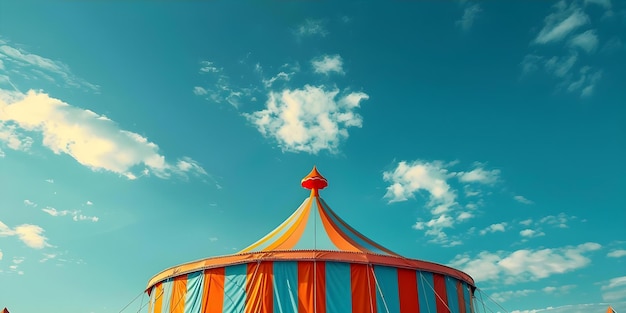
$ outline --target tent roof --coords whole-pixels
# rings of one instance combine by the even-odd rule
[[[398,256],[397,254],[374,242],[357,231],[337,215],[319,195],[318,189],[322,189],[328,185],[327,180],[314,168],[301,182],[303,187],[311,190],[311,194],[292,215],[276,228],[258,241],[238,253],[269,251],[302,250],[318,250],[356,252],[385,255],[392,256]]]
[[[337,215],[319,195],[319,191],[327,186],[329,182],[314,168],[310,173],[302,179],[301,184],[304,188],[312,190],[310,195],[289,218],[268,234],[256,242],[235,254],[204,259],[179,265],[165,270],[155,276],[149,281],[147,289],[160,281],[173,277],[205,269],[255,262],[272,261],[319,260],[367,264],[375,264],[395,267],[421,270],[448,275],[462,280],[473,286],[475,282],[469,275],[453,268],[438,264],[424,261],[405,258],[387,249],[361,234],[349,225]]]

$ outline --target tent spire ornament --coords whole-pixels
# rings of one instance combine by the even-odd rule
[[[302,187],[306,188],[311,190],[312,196],[318,196],[318,191],[328,186],[328,180],[320,174],[315,165],[310,173],[302,179],[301,183]]]

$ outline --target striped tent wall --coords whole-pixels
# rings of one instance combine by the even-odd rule
[[[465,282],[452,277],[437,273],[378,265],[323,261],[264,261],[202,270],[170,278],[157,283],[149,289],[150,298],[148,306],[149,313],[304,313],[349,313],[473,313],[472,299],[473,295],[472,287]]]

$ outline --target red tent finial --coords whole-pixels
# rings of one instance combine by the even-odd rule
[[[312,190],[320,190],[328,186],[328,182],[327,181],[317,170],[316,166],[314,166],[312,170],[307,176],[302,179],[301,184],[304,188]]]

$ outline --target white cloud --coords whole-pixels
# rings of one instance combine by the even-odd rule
[[[4,158],[6,155],[2,149],[0,149],[0,158]]]
[[[13,150],[22,151],[29,151],[33,143],[33,139],[27,135],[19,133],[19,129],[16,125],[5,123],[1,120],[1,114],[0,116],[0,142],[5,142],[6,146]],[[0,108],[2,108],[2,101],[0,97]]]
[[[201,66],[200,71],[206,73],[216,73],[221,71],[222,69],[216,67],[213,62],[207,61],[202,61],[200,62]]]
[[[0,251],[0,260],[2,260],[3,256],[3,254],[1,250]]]
[[[574,218],[576,217],[570,217],[568,216],[564,213],[560,213],[557,215],[551,215],[543,217],[539,222],[541,224],[546,224],[558,227],[559,228],[568,228],[567,222],[568,223],[570,219]]]
[[[25,203],[23,204],[27,206],[36,207],[37,205],[37,204],[27,199],[23,201]]]
[[[303,88],[291,90],[286,89],[281,92],[270,92],[265,109],[257,112],[243,114],[249,121],[253,123],[264,136],[275,139],[283,151],[298,152],[305,152],[315,154],[323,150],[327,150],[333,153],[337,152],[340,142],[348,138],[348,127],[362,127],[362,118],[356,111],[359,107],[361,101],[370,98],[367,94],[360,92],[353,92],[348,94],[340,95],[338,89],[328,91],[321,87],[307,85]]]
[[[521,203],[526,204],[534,204],[534,202],[528,199],[523,196],[519,195],[517,195],[513,197],[514,199],[515,200]]]
[[[306,19],[304,23],[298,26],[295,32],[299,37],[306,36],[318,35],[324,37],[329,33],[324,26],[324,22],[321,20]]]
[[[623,257],[626,256],[626,250],[622,249],[616,249],[618,250],[613,250],[607,254],[608,257],[617,258]]]
[[[194,94],[199,96],[208,94],[208,90],[202,87],[196,86],[193,88],[193,92]]]
[[[457,220],[460,221],[462,221],[470,219],[474,217],[474,215],[470,212],[462,212],[457,216]]]
[[[499,280],[509,284],[525,281],[542,279],[556,274],[560,274],[578,269],[587,266],[591,261],[585,254],[602,248],[600,244],[590,242],[581,245],[550,249],[542,249],[538,250],[522,249],[509,253],[501,251],[495,253],[484,251],[472,258],[466,254],[457,256],[450,262],[452,267],[458,268],[468,273],[477,281]]]
[[[500,173],[500,170],[495,169],[493,170],[486,170],[482,167],[478,167],[469,172],[463,172],[457,173],[458,177],[461,182],[467,182],[471,183],[473,182],[485,184],[492,184],[498,181]]]
[[[570,39],[569,44],[571,46],[580,48],[588,53],[595,51],[598,45],[598,38],[594,30],[588,30],[583,33],[579,34],[574,37]]]
[[[559,293],[564,294],[562,293],[567,293],[571,290],[577,287],[575,286],[577,285],[562,285],[558,286],[547,286],[541,289],[545,293],[552,294]]]
[[[578,79],[575,81],[568,83],[567,90],[571,92],[580,91],[582,97],[592,96],[595,86],[601,77],[602,75],[602,71],[594,69],[588,66],[585,66],[580,69]]]
[[[19,130],[26,132],[40,132],[43,138],[42,144],[57,154],[68,154],[81,164],[93,170],[104,170],[119,174],[131,179],[136,178],[132,168],[142,165],[146,167],[157,176],[161,178],[168,178],[173,173],[183,175],[187,173],[167,162],[164,156],[158,153],[158,146],[139,134],[121,129],[112,121],[97,114],[92,111],[74,107],[57,99],[51,98],[46,94],[31,90],[20,99],[13,103],[7,103],[0,100],[0,122],[9,122],[19,126]]]
[[[50,246],[47,242],[47,238],[42,235],[44,231],[41,227],[37,225],[27,224],[23,224],[16,227],[12,229],[5,224],[0,221],[0,237],[12,236],[16,236],[24,243],[28,246],[37,249],[41,249],[45,247]]]
[[[506,221],[501,223],[493,224],[480,231],[480,235],[484,235],[488,233],[503,232],[504,232],[507,225]]]
[[[267,89],[268,88],[271,87],[275,82],[279,80],[286,81],[290,81],[291,77],[294,73],[288,73],[290,74],[283,72],[279,72],[277,75],[269,79],[263,79],[263,83]]]
[[[461,26],[462,30],[467,31],[471,28],[475,21],[482,11],[482,10],[479,4],[475,3],[465,6],[464,10],[463,15],[460,20],[456,21],[456,25]]]
[[[558,313],[578,313],[601,312],[605,312],[610,303],[588,303],[586,304],[574,304],[554,307],[550,307],[538,309],[522,310],[514,310],[509,313],[537,313],[541,312]]]
[[[578,28],[589,23],[589,17],[579,8],[573,3],[568,7],[565,1],[561,1],[555,5],[556,12],[549,15],[545,18],[543,27],[539,32],[534,42],[540,44],[544,44],[561,40]]]
[[[325,55],[325,56],[318,58],[312,60],[311,62],[314,69],[315,73],[325,74],[327,75],[333,72],[340,74],[344,74],[343,67],[343,61],[340,55]]]
[[[45,207],[47,208],[42,209],[42,211],[54,217],[66,216],[70,216],[74,221],[83,221],[87,220],[88,221],[96,222],[100,219],[99,218],[95,216],[88,216],[81,214],[81,210],[56,210],[55,208],[49,207]]]
[[[214,242],[218,241],[218,238],[216,237],[210,237],[209,240],[210,242]]]
[[[507,291],[493,293],[491,296],[492,299],[498,303],[503,303],[510,299],[515,298],[525,297],[537,291],[534,290],[526,289],[523,290]]]
[[[42,263],[43,263],[49,260],[54,259],[58,256],[57,254],[53,254],[43,253],[44,257],[38,261]]]
[[[92,202],[88,200],[85,204],[89,206],[93,205],[93,202]]]
[[[52,179],[46,179],[45,181],[49,183],[54,183],[54,180]]]
[[[544,232],[538,231],[531,229],[525,229],[521,231],[520,230],[520,235],[523,237],[531,238],[534,237],[544,236],[545,234]]]
[[[609,280],[608,284],[606,284],[601,288],[603,292],[602,297],[604,301],[615,302],[621,300],[626,300],[626,276],[622,276],[620,277],[616,277]]]
[[[396,168],[392,171],[387,171],[383,173],[383,179],[392,184],[387,187],[387,191],[384,197],[391,202],[405,201],[410,198],[414,198],[415,193],[426,192],[429,197],[428,205],[434,214],[448,212],[452,206],[456,205],[456,193],[448,183],[447,180],[450,175],[443,162],[439,161],[429,162],[419,160],[409,163],[405,161],[399,162]]]

